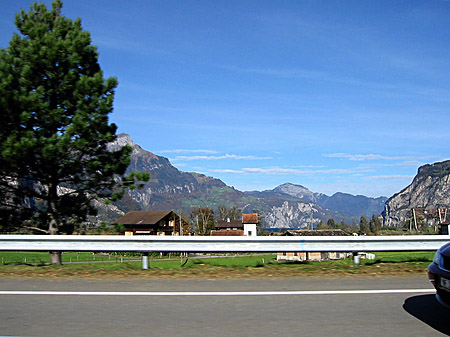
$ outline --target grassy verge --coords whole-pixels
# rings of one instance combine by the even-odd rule
[[[25,264],[44,264],[50,262],[50,256],[48,252],[0,252],[0,262],[2,265]],[[135,256],[128,254],[94,254],[90,252],[64,252],[62,255],[62,259],[63,263],[73,262],[104,261],[118,261],[136,259],[140,259],[140,256]]]
[[[106,263],[91,263],[73,264],[68,263],[61,266],[47,265],[9,264],[0,264],[0,277],[94,277],[122,277],[163,278],[261,278],[265,277],[276,278],[307,276],[352,276],[359,275],[364,276],[425,275],[428,264],[432,261],[433,252],[411,252],[409,253],[376,253],[376,260],[361,260],[360,266],[355,266],[351,258],[336,261],[316,262],[276,262],[276,254],[257,254],[249,256],[241,256],[222,258],[213,258],[189,259],[186,263],[178,258],[165,261],[151,258],[149,270],[142,270],[142,262],[135,262],[124,259],[122,263],[118,262]],[[0,257],[5,255],[0,252]]]

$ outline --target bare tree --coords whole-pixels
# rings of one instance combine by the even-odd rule
[[[200,207],[192,210],[190,215],[191,219],[197,219],[196,230],[197,233],[201,235],[209,235],[211,230],[214,228],[214,213],[213,209],[206,207]]]

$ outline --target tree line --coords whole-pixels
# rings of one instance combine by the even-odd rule
[[[333,218],[329,218],[327,222],[320,221],[315,229],[321,230],[319,229],[341,229],[347,231],[356,232],[360,234],[378,234],[382,227],[382,222],[379,216],[373,214],[369,221],[365,215],[362,215],[358,224],[354,219],[352,224],[347,224],[344,218],[340,222],[336,222]]]
[[[238,208],[234,205],[228,208],[224,205],[220,205],[217,209],[218,214],[216,215],[213,209],[208,207],[201,207],[195,208],[190,212],[189,217],[194,229],[197,234],[202,235],[209,235],[214,228],[218,221],[237,220],[242,220],[242,209]],[[259,234],[262,232],[263,222],[263,218],[260,213],[260,211],[255,209],[252,213],[258,213],[258,222],[257,226]]]

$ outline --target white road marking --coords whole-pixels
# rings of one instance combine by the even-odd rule
[[[287,296],[314,295],[331,295],[378,294],[392,294],[415,293],[434,293],[435,289],[382,289],[378,290],[337,290],[315,291],[251,291],[207,292],[198,291],[184,292],[121,292],[103,291],[105,292],[83,291],[4,291],[0,291],[0,295],[45,295],[68,296]]]

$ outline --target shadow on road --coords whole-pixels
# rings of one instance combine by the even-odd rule
[[[440,305],[435,298],[435,295],[430,294],[428,295],[420,295],[408,298],[404,301],[403,307],[408,313],[417,318],[431,327],[436,330],[440,332],[450,336],[450,323],[449,325],[450,310]]]

